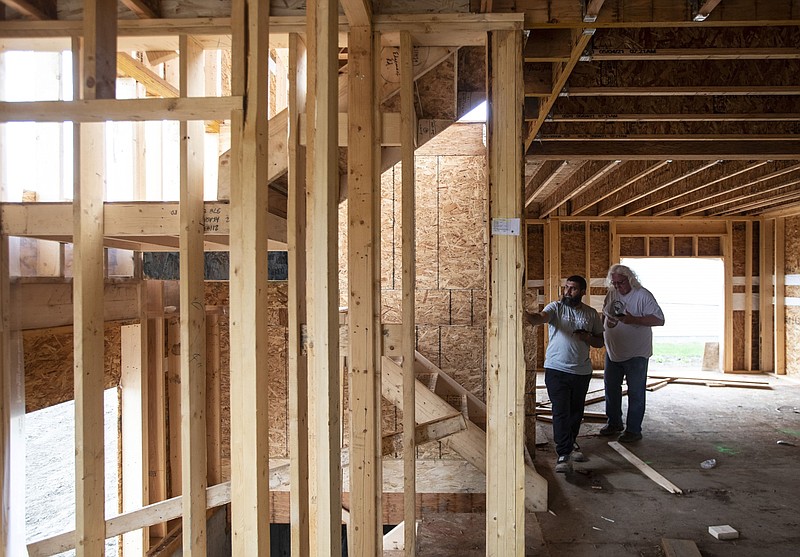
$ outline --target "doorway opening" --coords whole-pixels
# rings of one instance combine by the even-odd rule
[[[643,286],[652,292],[664,312],[665,326],[653,328],[653,356],[650,360],[649,370],[719,371],[724,337],[724,261],[719,258],[622,258],[621,263],[628,266],[636,272]]]

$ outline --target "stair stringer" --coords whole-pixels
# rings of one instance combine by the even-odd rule
[[[475,423],[467,420],[467,429],[449,436],[442,441],[483,473],[486,474],[486,433]],[[416,417],[415,422],[419,424],[449,416],[453,413],[453,407],[439,396],[432,392],[420,380],[415,380]],[[547,481],[531,465],[525,465],[525,507],[528,512],[543,512],[547,510]],[[402,367],[393,360],[385,356],[382,359],[381,372],[382,376],[381,389],[383,396],[401,410],[403,399],[402,394],[403,374]],[[439,370],[443,377],[450,376]]]

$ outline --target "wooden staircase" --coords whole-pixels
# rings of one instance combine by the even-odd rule
[[[416,401],[416,421],[418,430],[427,424],[440,422],[460,413],[464,417],[466,427],[437,439],[452,449],[482,472],[486,473],[486,422],[487,416],[485,404],[451,377],[419,353],[415,352],[414,368],[416,379],[415,393]],[[525,505],[528,512],[542,512],[547,510],[547,481],[539,474],[529,462],[525,464]],[[382,395],[398,408],[402,410],[403,367],[390,357],[382,356]]]

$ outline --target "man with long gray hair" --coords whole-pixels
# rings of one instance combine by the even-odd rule
[[[625,265],[611,265],[607,275],[608,292],[603,305],[604,336],[606,351],[604,376],[607,424],[599,431],[601,435],[609,436],[621,433],[618,442],[629,443],[642,439],[642,423],[645,411],[645,396],[648,364],[652,351],[652,326],[664,326],[665,320],[662,310],[652,293],[641,285],[635,272]],[[622,386],[623,378],[628,385],[628,403],[627,418],[624,427],[622,419]]]

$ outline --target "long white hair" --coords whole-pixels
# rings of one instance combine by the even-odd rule
[[[615,264],[610,267],[606,279],[606,286],[610,289],[614,288],[611,284],[613,274],[625,276],[628,280],[632,288],[637,288],[642,286],[635,272],[627,266],[619,264]]]

